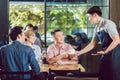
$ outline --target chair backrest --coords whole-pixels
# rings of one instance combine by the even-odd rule
[[[55,74],[57,76],[72,76],[79,77],[80,71],[80,67],[79,69],[73,70],[55,70],[49,69],[49,76],[52,76],[50,75]]]
[[[32,80],[32,72],[31,71],[25,72],[11,72],[0,70],[0,76],[1,80]]]
[[[82,79],[75,77],[71,77],[61,76],[57,76],[53,79],[56,80],[80,80]]]

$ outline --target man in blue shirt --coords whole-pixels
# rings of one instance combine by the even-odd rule
[[[13,41],[12,43],[1,47],[0,50],[0,68],[6,71],[17,72],[24,72],[29,71],[29,66],[30,66],[32,70],[35,74],[39,74],[40,70],[39,65],[36,59],[35,60],[35,55],[33,50],[31,50],[33,49],[27,46],[22,44],[25,42],[25,37],[24,33],[22,29],[24,28],[17,26],[15,27],[12,29],[11,30],[10,34],[9,34],[12,41]],[[39,80],[45,80],[42,78],[44,78],[42,74],[40,72],[40,74]]]

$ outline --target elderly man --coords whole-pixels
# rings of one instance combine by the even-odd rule
[[[54,43],[49,46],[47,52],[47,60],[49,64],[61,64],[59,65],[63,64],[61,65],[66,64],[77,64],[78,62],[78,61],[77,57],[70,57],[72,56],[70,55],[75,53],[75,51],[72,47],[72,46],[66,43],[64,43],[64,38],[63,34],[60,29],[57,29],[53,31],[52,34],[54,39]]]

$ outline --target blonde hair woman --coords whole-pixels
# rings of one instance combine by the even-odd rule
[[[41,59],[41,50],[39,46],[34,44],[34,43],[36,39],[35,33],[33,31],[29,30],[25,32],[26,40],[26,44],[31,47],[34,51],[35,55],[35,57],[37,60],[38,61],[42,60]]]

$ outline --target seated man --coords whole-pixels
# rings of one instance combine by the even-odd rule
[[[78,62],[78,61],[77,57],[74,57],[73,53],[74,55],[75,51],[70,44],[64,43],[64,37],[62,32],[60,31],[62,30],[57,29],[53,31],[52,34],[54,39],[54,43],[49,46],[47,52],[47,60],[49,64],[61,64],[59,65],[68,64],[77,64]]]
[[[42,74],[38,72],[40,72],[40,70],[37,60],[35,59],[35,55],[34,51],[30,47],[23,44],[25,41],[25,37],[24,33],[22,29],[23,28],[18,26],[14,27],[12,30],[11,28],[10,37],[13,42],[12,43],[1,47],[0,50],[0,69],[5,70],[3,71],[16,72],[25,72],[29,71],[29,67],[30,65],[33,72],[35,75],[34,79],[35,77],[36,79],[34,80],[45,80]],[[26,80],[28,77],[29,79],[29,75],[25,75]],[[12,78],[14,76],[15,78],[15,75],[11,75]]]

